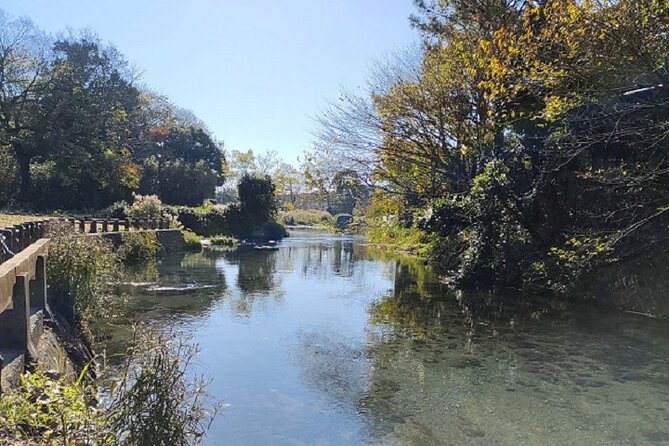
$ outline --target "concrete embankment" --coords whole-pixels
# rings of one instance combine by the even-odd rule
[[[51,239],[42,238],[29,245],[21,242],[22,238],[12,237],[13,247],[22,247],[20,251],[0,264],[0,392],[5,391],[17,385],[23,372],[34,367],[44,371],[56,371],[60,373],[70,373],[87,361],[91,359],[92,354],[82,341],[81,337],[68,324],[52,311],[49,297],[47,260]],[[184,242],[180,229],[154,229],[152,230],[138,230],[133,232],[153,232],[161,246],[160,253],[168,253],[183,250]],[[106,232],[102,233],[82,233],[82,237],[99,236],[109,239],[117,247],[122,243],[125,232]]]

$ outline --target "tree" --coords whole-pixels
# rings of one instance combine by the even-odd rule
[[[36,139],[37,126],[36,122],[40,107],[39,102],[40,94],[45,85],[44,80],[49,70],[49,61],[47,56],[48,38],[42,33],[27,19],[11,20],[0,10],[0,136],[8,145],[17,164],[20,186],[19,198],[25,201],[29,199],[32,185],[30,167],[32,160],[41,154]]]
[[[324,147],[335,147],[335,152],[373,154],[373,174],[383,194],[401,198],[402,225],[413,225],[436,236],[432,254],[461,284],[482,287],[542,282],[561,292],[574,285],[596,266],[632,255],[660,240],[669,240],[666,228],[666,175],[664,155],[668,142],[666,126],[669,6],[661,0],[603,2],[486,0],[417,1],[420,14],[412,19],[425,38],[421,62],[408,70],[390,71],[382,88],[370,89],[371,110],[365,98],[349,100],[325,115]],[[317,150],[306,166],[312,186],[324,192],[332,190],[330,178],[321,166],[337,164],[323,161],[324,155]],[[358,133],[373,149],[351,142]],[[350,149],[339,149],[344,140]]]
[[[269,176],[260,177],[247,175],[244,175],[238,185],[238,192],[239,200],[242,212],[247,215],[254,224],[260,224],[274,219],[278,210],[278,204],[275,193],[275,185]]]
[[[207,198],[214,198],[216,187],[222,185],[225,179],[224,175],[225,159],[219,146],[203,129],[191,127],[166,129],[167,128],[152,128],[150,141],[141,152],[146,157],[143,163],[143,175],[139,191],[145,194],[156,194],[165,202],[171,204],[199,205]]]
[[[300,196],[305,193],[307,189],[305,179],[301,172],[296,167],[284,162],[280,162],[274,171],[273,180],[276,185],[276,192],[279,199],[290,206],[295,207]]]
[[[54,59],[51,65],[48,85],[43,88],[40,102],[42,113],[39,117],[37,132],[37,144],[46,155],[37,161],[52,170],[47,184],[38,189],[39,195],[32,201],[41,202],[45,206],[62,206],[68,208],[86,208],[104,205],[127,197],[139,186],[139,172],[131,157],[133,113],[137,106],[138,94],[126,72],[127,64],[113,47],[102,47],[95,38],[86,35],[57,41],[53,48]]]

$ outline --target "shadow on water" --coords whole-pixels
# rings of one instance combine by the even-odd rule
[[[276,251],[207,252],[167,258],[158,265],[156,282],[165,287],[194,283],[204,287],[169,296],[136,289],[128,298],[126,318],[183,330],[202,347],[202,371],[213,379],[210,391],[231,406],[216,422],[204,443],[214,445],[223,437],[231,444],[416,445],[478,444],[536,445],[541,444],[669,444],[669,329],[666,322],[595,307],[484,294],[468,294],[449,290],[430,269],[413,260],[383,256],[367,248],[361,238],[297,232]]]

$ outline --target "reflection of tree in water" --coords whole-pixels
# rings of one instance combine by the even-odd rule
[[[243,249],[237,251],[225,253],[224,258],[229,266],[236,266],[236,289],[231,290],[225,298],[230,300],[231,307],[237,315],[250,315],[254,308],[254,304],[259,297],[265,298],[271,295],[275,299],[283,299],[283,293],[279,276],[277,276],[277,257],[278,251],[268,251]]]
[[[271,291],[276,287],[275,281],[276,265],[276,251],[257,251],[239,254],[238,263],[238,268],[237,285],[242,292],[246,294],[257,293],[263,293]]]
[[[353,241],[346,239],[342,240],[333,240],[322,243],[310,243],[303,246],[288,246],[280,250],[277,254],[279,268],[285,270],[297,269],[305,276],[314,276],[326,279],[332,276],[349,277],[353,276],[356,261],[361,259]]]

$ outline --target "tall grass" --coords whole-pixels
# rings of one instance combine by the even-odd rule
[[[278,219],[279,222],[285,225],[294,226],[294,225],[301,226],[334,226],[334,218],[328,211],[313,209],[294,209],[292,210],[279,212]]]
[[[50,301],[56,310],[72,322],[80,324],[90,318],[103,315],[107,307],[106,301],[114,285],[121,277],[121,263],[110,242],[98,236],[83,236],[74,234],[65,223],[53,222],[48,225],[48,233],[52,240],[49,251],[47,266],[49,273]]]

